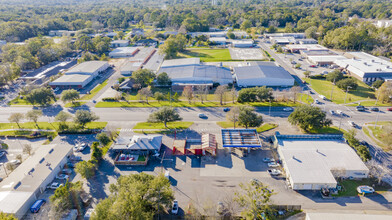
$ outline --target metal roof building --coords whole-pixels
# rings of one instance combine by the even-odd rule
[[[241,147],[248,148],[257,147],[261,147],[262,145],[258,136],[256,129],[222,129],[221,131],[222,137],[222,141],[223,147]]]
[[[371,214],[369,213],[321,213],[317,212],[315,213],[306,213],[306,219],[304,220],[346,220],[350,219],[361,220],[370,220],[368,219],[375,220],[387,220],[391,219],[391,217],[390,213]]]
[[[18,167],[6,178],[0,183],[0,212],[13,214],[18,218],[22,218],[31,206],[45,190],[47,185],[51,183],[57,174],[67,162],[67,157],[73,154],[72,146],[68,145],[43,145],[31,156]]]
[[[351,59],[347,58],[343,59],[339,59],[335,61],[335,64],[347,70],[349,73],[365,82],[372,82],[378,80],[376,79],[392,80],[392,62],[379,58],[363,52],[350,52],[345,54],[346,57],[352,57]]]
[[[161,64],[161,68],[166,67],[174,67],[181,66],[196,65],[200,65],[200,58],[185,58],[183,59],[176,59],[166,60]]]
[[[233,40],[232,43],[233,47],[244,48],[252,47],[253,45],[253,40],[247,39],[245,40]]]
[[[113,147],[113,150],[119,152],[119,151],[124,152],[142,152],[146,153],[158,151],[160,150],[162,144],[162,140],[163,136],[161,135],[135,135],[132,137],[119,137]]]
[[[234,73],[238,87],[243,87],[267,86],[276,87],[286,87],[294,85],[294,79],[289,72],[287,72],[284,68],[277,66],[273,63],[269,62],[250,62],[250,66],[234,67]]]
[[[83,88],[102,72],[109,68],[109,63],[106,61],[87,61],[77,65],[65,72],[65,74],[59,78],[48,84],[52,87],[69,88],[74,88],[78,89]]]
[[[365,178],[369,175],[369,170],[352,148],[345,143],[341,135],[280,135],[278,132],[274,137],[274,142],[283,165],[288,180],[291,186],[295,190],[318,190],[322,188],[335,188],[337,184],[335,177],[342,177]]]
[[[135,47],[119,47],[113,50],[114,51],[109,52],[109,57],[114,58],[130,57],[135,55],[139,50],[139,48]]]

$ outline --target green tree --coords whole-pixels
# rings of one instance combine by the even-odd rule
[[[167,73],[165,72],[161,72],[163,73],[158,74],[157,79],[157,84],[161,86],[167,86],[171,85],[171,80]]]
[[[326,77],[326,81],[327,80],[331,82],[335,82],[335,83],[343,79],[344,77],[341,71],[339,70],[335,70],[333,71],[328,73]]]
[[[248,20],[247,20],[243,21],[243,23],[241,24],[241,28],[242,30],[246,30],[252,27],[252,23]]]
[[[268,88],[265,86],[262,87],[246,88],[240,90],[238,94],[238,102],[242,103],[245,102],[254,102],[261,101],[259,102],[273,100],[272,88]]]
[[[308,77],[312,74],[311,73],[310,71],[306,71],[303,73],[306,78],[310,78]]]
[[[292,112],[288,118],[288,121],[293,125],[298,125],[303,131],[308,132],[312,129],[320,129],[320,128],[329,126],[333,123],[332,122],[331,120],[326,118],[326,113],[322,111],[319,107],[308,105],[303,105],[296,107],[294,111]]]
[[[81,36],[76,40],[75,45],[76,49],[86,51],[94,51],[94,45],[90,37],[84,35],[82,36]]]
[[[268,27],[267,30],[268,33],[275,33],[277,30],[278,29],[274,26],[272,25]]]
[[[99,148],[99,143],[97,142],[93,142],[92,147],[92,153],[91,157],[92,161],[100,161],[103,157],[103,153],[101,148]]]
[[[44,88],[41,88],[33,89],[30,93],[26,95],[26,100],[30,103],[34,105],[35,104],[42,105],[46,105],[50,104],[52,100],[55,100],[55,96],[52,90],[53,89],[42,87]]]
[[[19,123],[22,119],[23,121],[24,115],[21,113],[12,113],[8,119],[8,121],[12,123],[16,123],[20,129],[20,127]]]
[[[99,133],[96,138],[97,138],[97,140],[102,144],[100,145],[106,146],[111,141],[109,137],[106,133],[102,132],[103,133]]]
[[[159,104],[160,102],[161,101],[165,100],[165,95],[163,93],[159,92],[155,92],[154,94],[154,98],[158,101]]]
[[[83,129],[87,123],[98,120],[100,118],[93,112],[92,112],[85,110],[77,110],[75,114],[74,121],[75,123],[80,125]]]
[[[59,124],[59,130],[62,131],[68,129],[68,125],[66,124],[67,120],[71,119],[72,117],[72,115],[64,111],[60,111],[57,115],[56,114],[55,121],[61,122]]]
[[[14,215],[1,212],[0,213],[0,219],[3,220],[18,220]]]
[[[179,114],[174,108],[166,106],[163,106],[158,110],[150,114],[148,120],[150,122],[163,122],[166,128],[167,128],[167,122],[179,121],[183,120],[182,119]]]
[[[377,99],[383,103],[387,103],[392,101],[392,83],[391,81],[387,81],[383,83],[376,92],[376,95]]]
[[[80,98],[80,94],[77,90],[71,89],[69,90],[64,90],[61,95],[61,100],[66,103],[67,102],[71,101],[73,103],[74,101],[79,99]]]
[[[377,89],[381,87],[384,82],[384,80],[380,79],[376,80],[376,81],[372,83],[372,87],[376,88]]]
[[[258,115],[255,111],[254,113],[254,108],[249,106],[241,106],[239,107],[238,124],[247,127],[245,128],[252,127],[258,127],[263,123],[263,119],[261,115]]]
[[[234,32],[233,34],[232,30],[229,30],[227,34],[227,37],[230,39],[235,39],[236,38]]]
[[[26,118],[35,123],[38,128],[38,126],[37,121],[39,120],[37,119],[43,115],[42,110],[37,110],[33,109],[33,110],[28,111],[25,116]]]
[[[258,181],[253,181],[253,180],[248,183],[240,183],[241,193],[236,191],[235,196],[235,201],[238,202],[239,206],[243,208],[243,211],[241,212],[241,216],[246,219],[252,220],[253,219],[270,219],[271,217],[275,217],[272,209],[270,206],[270,197],[274,194],[273,190],[268,190],[268,186]]]
[[[354,79],[350,78],[346,78],[341,80],[336,83],[337,87],[343,90],[347,90],[347,88],[350,90],[356,90],[358,86],[357,82]]]
[[[120,176],[115,184],[111,184],[109,188],[112,194],[108,198],[103,200],[98,203],[92,216],[91,215],[91,220],[123,219],[153,219],[154,215],[167,212],[165,211],[171,206],[174,199],[174,193],[171,187],[169,180],[162,175],[155,176],[144,173],[134,174],[126,176]]]
[[[310,38],[317,39],[317,32],[318,28],[316,26],[313,26],[309,27],[309,28],[305,30],[305,34],[307,38]]]
[[[75,172],[79,173],[82,177],[88,179],[94,176],[95,175],[96,165],[96,164],[90,161],[82,161],[78,163],[77,163],[75,167]]]
[[[51,208],[50,212],[52,216],[56,219],[60,219],[62,215],[66,213],[71,209],[75,208],[77,209],[81,209],[82,207],[82,202],[80,198],[80,195],[83,191],[82,187],[83,183],[79,181],[75,183],[72,183],[67,181],[64,186],[61,186],[55,190],[54,194],[50,197],[51,204]]]
[[[141,69],[134,72],[133,71],[132,77],[135,81],[136,84],[140,84],[141,86],[142,87],[146,87],[150,85],[153,81],[156,75],[150,70],[146,69]]]

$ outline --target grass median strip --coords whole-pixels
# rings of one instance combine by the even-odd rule
[[[175,129],[186,129],[190,127],[194,122],[185,122],[179,121],[181,122],[169,122],[167,123],[167,127],[165,127],[164,123],[160,123],[142,122],[138,123],[132,128],[135,129],[154,129],[158,130]]]
[[[64,107],[68,108],[72,108],[79,107],[87,103],[88,102],[81,101],[77,101],[75,102],[71,103],[73,102],[66,103]]]
[[[95,107],[100,108],[108,108],[131,107],[139,108],[152,107],[160,107],[164,106],[181,107],[228,107],[246,105],[256,107],[266,107],[270,106],[270,102],[265,102],[243,103],[237,103],[239,102],[234,103],[230,102],[231,103],[225,103],[222,105],[218,102],[205,101],[204,103],[198,102],[192,102],[190,103],[186,101],[174,102],[171,103],[167,101],[158,102],[156,101],[151,101],[147,104],[146,102],[123,102],[125,101],[117,102],[102,102],[104,101],[96,103]],[[286,102],[272,102],[271,105],[273,107],[292,107],[300,105],[300,103]]]
[[[16,123],[0,123],[0,130],[15,129],[33,129],[52,130],[59,130],[59,128],[60,122],[51,122],[53,123],[45,122],[38,122],[37,125],[33,122],[27,122],[23,123],[19,123],[19,127]],[[102,129],[106,127],[107,123],[108,122],[91,122],[86,124],[85,128],[88,129]],[[70,127],[75,126],[75,122],[66,122],[66,124]]]
[[[309,133],[314,134],[343,134],[343,129],[340,131],[338,127],[332,126],[328,127],[323,127],[319,129],[311,129]]]
[[[249,128],[252,129],[257,129],[255,130],[259,133],[267,131],[275,128],[279,126],[277,124],[269,123],[265,123],[260,126],[261,127],[255,128]],[[219,122],[216,122],[218,123],[216,124],[222,128],[234,128],[234,126],[233,122],[223,121]],[[245,128],[244,126],[240,126],[237,121],[235,128]]]

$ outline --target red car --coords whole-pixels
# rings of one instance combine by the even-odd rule
[[[392,111],[392,108],[389,108],[386,110],[391,111]]]

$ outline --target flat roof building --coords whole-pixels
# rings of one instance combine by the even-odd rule
[[[117,58],[130,57],[135,55],[139,50],[139,48],[135,47],[119,47],[113,50],[114,51],[109,52],[109,57],[113,58]]]
[[[232,42],[232,46],[235,47],[242,48],[246,48],[253,47],[253,40],[245,39],[247,40],[233,40]]]
[[[318,190],[322,188],[336,188],[337,184],[335,178],[341,177],[344,178],[368,178],[369,170],[353,149],[344,142],[342,135],[280,135],[278,132],[274,137],[274,143],[277,150],[290,185],[295,190]]]
[[[227,41],[225,37],[211,37],[210,36],[209,41],[214,43],[215,44],[222,45],[226,45],[226,41]]]
[[[328,56],[309,56],[307,57],[308,61],[314,64],[321,66],[329,65],[333,64],[336,60],[340,59],[344,59],[345,57],[339,55],[335,55],[335,56],[330,55]]]
[[[200,65],[200,58],[185,58],[183,59],[178,59],[164,60],[162,64],[161,63],[161,68],[166,67],[184,66],[193,65]]]
[[[11,173],[0,184],[0,212],[11,214],[14,214],[17,218],[21,219],[26,213],[32,205],[40,196],[45,190],[47,186],[54,180],[56,176],[67,162],[67,158],[73,154],[72,146],[68,145],[43,145],[37,150]]]
[[[359,213],[330,213],[332,212],[324,213],[320,213],[316,212],[318,213],[306,213],[306,219],[304,220],[354,220],[352,219],[359,220],[370,220],[368,219],[375,220],[389,220],[391,217],[390,213],[380,214]]]
[[[275,44],[283,45],[290,44],[294,44],[296,43],[296,39],[293,37],[270,37],[271,42]]]
[[[287,50],[293,53],[298,53],[302,50],[313,51],[328,51],[329,49],[325,47],[318,44],[290,44],[285,46],[285,50]]]
[[[129,44],[129,40],[113,40],[112,42],[111,40],[111,45],[109,45],[113,48],[122,47],[127,47]]]
[[[61,88],[70,88],[79,89],[83,88],[87,85],[96,77],[102,72],[109,68],[109,63],[106,61],[87,61],[77,65],[66,71],[64,75],[54,81],[49,83],[50,86],[54,88],[58,87]]]
[[[268,86],[273,87],[288,87],[294,85],[294,79],[289,72],[288,72],[282,67],[277,66],[272,62],[249,62],[249,66],[234,67],[234,75],[236,80],[237,86],[242,87]]]
[[[273,33],[271,34],[265,34],[263,35],[267,38],[276,37],[292,37],[296,39],[301,39],[306,38],[306,37],[305,33]]]
[[[299,39],[295,41],[299,44],[317,44],[318,42],[317,40],[310,38],[306,38],[308,39]]]
[[[339,59],[335,61],[335,64],[349,72],[350,74],[364,82],[370,83],[376,81],[377,79],[392,80],[392,62],[379,58],[363,52],[350,52],[343,54],[347,57],[351,57],[351,59],[348,58],[344,59]]]
[[[159,152],[162,144],[162,140],[163,136],[161,135],[135,135],[131,137],[119,137],[114,145],[112,149],[116,152],[129,153],[134,153],[147,155],[148,154],[156,152]]]

